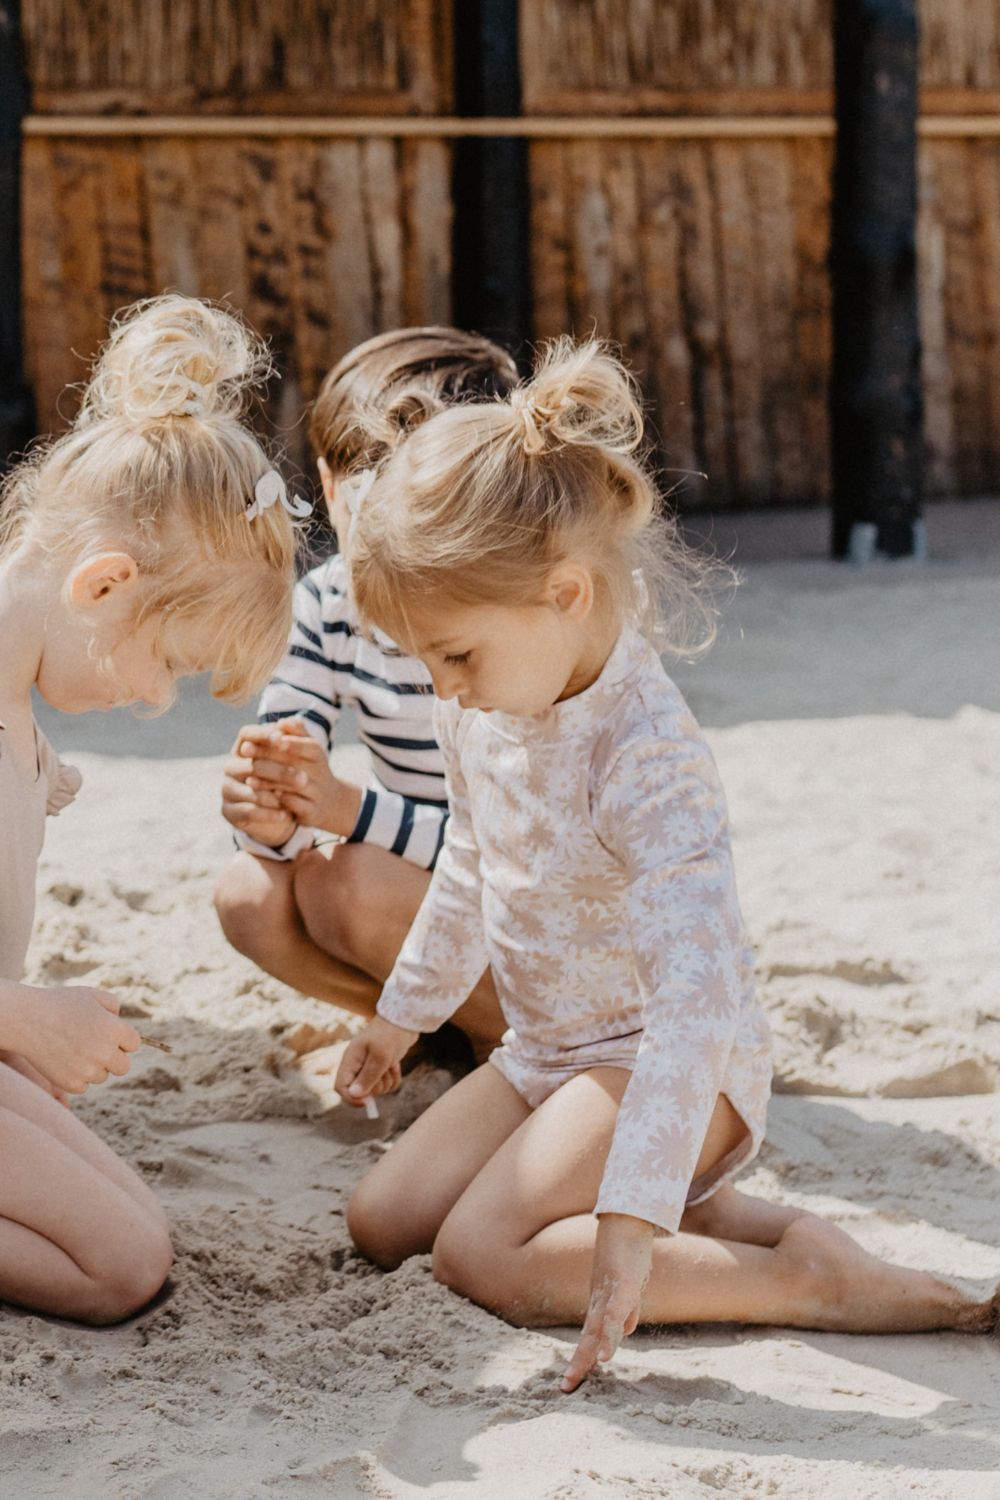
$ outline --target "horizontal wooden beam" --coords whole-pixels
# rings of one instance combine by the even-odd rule
[[[829,116],[679,117],[524,117],[512,118],[402,117],[148,116],[31,116],[23,120],[23,134],[33,137],[105,138],[118,137],[395,138],[463,139],[476,138],[565,139],[687,139],[833,137],[835,121]],[[919,135],[926,137],[1000,137],[1000,113],[996,114],[923,116],[918,123]]]

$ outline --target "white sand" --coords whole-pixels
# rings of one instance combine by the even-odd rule
[[[172,1218],[178,1257],[169,1297],[123,1328],[93,1332],[7,1310],[0,1312],[0,1494],[22,1497],[401,1497],[765,1497],[993,1497],[1000,1493],[1000,1344],[958,1336],[868,1338],[723,1328],[658,1330],[630,1340],[611,1370],[570,1398],[554,1388],[572,1333],[519,1332],[436,1286],[423,1259],[385,1277],[353,1253],[342,1220],[346,1192],[382,1149],[389,1122],[344,1124],[279,1075],[283,1038],[303,1021],[336,1031],[342,1015],[289,992],[226,949],[208,905],[213,877],[227,857],[227,835],[215,815],[219,758],[183,758],[183,745],[230,732],[225,715],[198,726],[198,696],[161,725],[116,724],[102,750],[161,751],[169,724],[172,760],[77,754],[87,784],[79,804],[49,827],[32,978],[84,978],[117,989],[129,1013],[174,1048],[170,1057],[144,1048],[129,1078],[90,1093],[78,1110],[155,1184]],[[950,1274],[985,1292],[1000,1276],[1000,920],[1000,506],[934,513],[940,561],[855,573],[802,555],[780,563],[754,563],[715,656],[679,676],[707,725],[729,790],[742,894],[775,1034],[778,1080],[768,1143],[746,1186],[829,1215],[874,1250]],[[766,517],[741,525],[745,556],[766,551]],[[49,726],[64,750],[90,725]],[[802,519],[798,553],[815,548],[816,518]]]

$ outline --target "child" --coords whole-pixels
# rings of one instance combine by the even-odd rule
[[[296,540],[282,481],[239,418],[246,391],[265,373],[264,350],[234,316],[191,299],[170,295],[131,310],[114,328],[70,432],[32,454],[5,482],[0,530],[0,823],[5,834],[0,889],[0,1300],[96,1324],[120,1320],[140,1308],[162,1285],[172,1258],[164,1213],[141,1179],[58,1102],[114,1075],[125,1075],[142,1038],[119,1014],[115,996],[86,986],[30,987],[20,982],[33,916],[35,872],[47,814],[59,813],[79,790],[80,774],[57,759],[32,719],[31,687],[61,711],[81,712],[139,702],[162,709],[170,702],[179,676],[210,670],[218,697],[241,698],[265,680],[283,648],[289,623]]]
[[[929,1275],[878,1262],[837,1229],[800,1210],[770,1205],[737,1192],[730,1180],[758,1151],[764,1131],[770,1072],[768,1040],[737,903],[722,791],[701,734],[638,625],[657,597],[655,556],[663,547],[669,598],[683,604],[693,566],[668,528],[654,525],[655,492],[637,457],[642,420],[624,370],[596,345],[554,347],[529,383],[491,406],[462,407],[434,416],[386,460],[355,521],[349,552],[357,611],[426,663],[439,700],[436,723],[447,769],[451,815],[432,883],[369,1025],[345,1050],[336,1085],[356,1105],[392,1086],[415,1033],[437,1026],[456,1009],[488,961],[510,1029],[488,1062],[439,1099],[362,1180],[349,1205],[349,1226],[359,1248],[384,1267],[431,1250],[438,1279],[508,1319],[525,1324],[584,1324],[561,1388],[571,1391],[637,1324],[727,1320],[862,1331],[991,1327],[995,1313]]]
[[[285,658],[261,699],[258,724],[241,730],[226,769],[222,806],[242,848],[216,888],[216,907],[228,941],[264,969],[304,992],[370,1015],[426,889],[444,834],[447,805],[440,751],[433,736],[431,682],[422,664],[401,654],[390,642],[358,631],[342,551],[304,577],[295,591],[295,622]],[[515,364],[504,350],[477,335],[448,327],[405,328],[370,339],[346,355],[325,379],[312,413],[311,437],[330,514],[343,550],[350,519],[348,501],[370,481],[370,468],[404,432],[432,411],[454,402],[488,399],[511,390],[518,378]],[[353,708],[362,740],[372,754],[375,782],[367,790],[333,775],[327,760],[341,711]],[[485,1052],[498,1040],[504,1025],[487,975],[455,1018]],[[310,766],[309,795],[297,797],[294,779]]]

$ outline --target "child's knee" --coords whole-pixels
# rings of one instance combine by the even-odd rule
[[[357,1187],[349,1200],[346,1215],[347,1226],[356,1247],[363,1255],[384,1270],[395,1269],[414,1252],[408,1243],[400,1221],[398,1197],[385,1191],[369,1177],[365,1177]]]
[[[503,1316],[513,1318],[516,1301],[516,1271],[512,1257],[505,1255],[503,1248],[481,1225],[474,1227],[464,1223],[460,1216],[452,1215],[442,1227],[435,1240],[432,1255],[432,1273],[438,1282],[460,1295]]]
[[[844,1251],[845,1244],[856,1255],[860,1250],[836,1227],[807,1212],[787,1226],[776,1248],[776,1253],[784,1263],[785,1287],[805,1312],[824,1306],[835,1305],[845,1297],[850,1269]]]
[[[223,931],[230,944],[240,952],[251,957],[259,948],[263,937],[262,926],[273,903],[273,895],[265,876],[258,868],[258,861],[251,855],[240,852],[223,872],[216,885],[213,895],[214,906]]]
[[[304,926],[312,941],[330,955],[344,962],[357,962],[366,920],[367,885],[363,873],[363,858],[357,846],[345,844],[335,848],[329,856],[320,850],[312,850],[300,856],[295,865],[294,876],[295,901]]]
[[[167,1234],[151,1221],[147,1232],[137,1239],[129,1235],[127,1253],[110,1255],[101,1275],[92,1279],[90,1288],[84,1295],[79,1315],[82,1321],[101,1326],[120,1322],[139,1312],[159,1291],[167,1278],[173,1259],[172,1248]]]

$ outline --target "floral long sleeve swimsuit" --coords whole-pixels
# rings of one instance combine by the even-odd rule
[[[599,678],[584,692],[531,719],[459,708],[454,700],[437,704],[436,726],[445,761],[452,813],[430,888],[377,1006],[384,1018],[413,1030],[432,1031],[457,1009],[489,963],[509,1029],[490,1060],[533,1108],[576,1074],[602,1064],[630,1070],[595,1211],[629,1214],[675,1232],[686,1204],[706,1197],[756,1153],[763,1137],[771,1073],[768,1031],[754,990],[753,967],[737,900],[724,797],[710,752],[686,704],[646,640],[630,626],[622,633]],[[747,1126],[747,1138],[708,1180],[692,1180],[718,1093],[725,1093]]]

